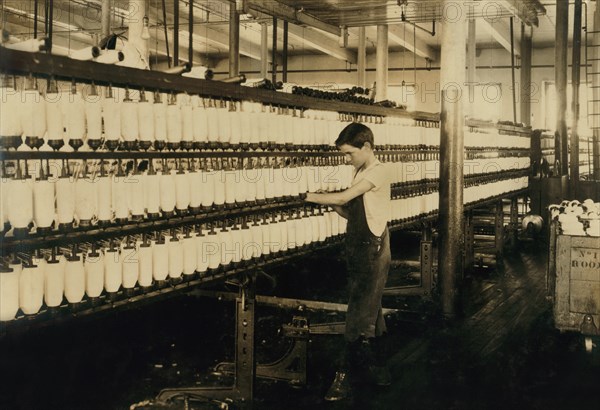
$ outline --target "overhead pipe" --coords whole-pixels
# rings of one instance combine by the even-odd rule
[[[273,24],[272,31],[273,29],[272,38],[272,83],[275,84],[277,80],[277,64],[276,60],[277,46],[277,18],[273,16]]]
[[[556,30],[555,53],[555,80],[557,100],[557,117],[555,143],[556,157],[559,162],[559,175],[568,175],[568,137],[566,121],[567,95],[567,62],[568,40],[568,20],[569,6],[567,1],[562,2],[557,2],[556,9]]]
[[[39,3],[38,5],[39,0],[34,0],[34,15],[33,38],[36,39],[37,39],[38,33],[38,11]]]
[[[161,70],[163,73],[170,74],[180,75],[181,74],[190,72],[192,68],[190,64],[188,63],[183,63],[183,64],[176,66],[174,66],[165,70]]]
[[[183,77],[196,78],[204,79],[208,80],[212,80],[214,76],[214,74],[213,70],[212,70],[207,67],[199,65],[194,65],[191,69],[189,73],[184,73]]]
[[[230,3],[230,7],[229,30],[229,76],[232,77],[239,75],[239,58],[240,36],[240,27],[239,14],[236,9],[235,3]]]
[[[174,21],[173,34],[174,42],[173,46],[174,50],[173,65],[178,67],[179,63],[179,0],[174,0]],[[166,25],[166,19],[165,22]]]
[[[515,67],[515,56],[514,33],[514,18],[510,16],[509,22],[510,20],[510,35],[511,57],[511,70],[512,92],[513,118],[513,122],[516,123],[517,121],[517,110],[516,106],[517,102],[516,93]]]
[[[357,66],[357,71],[358,77],[357,82],[359,87],[366,88],[366,27],[359,27],[359,41],[358,45]]]
[[[111,15],[110,8],[110,0],[102,0],[101,7],[101,39],[107,38],[110,34],[110,24],[111,20],[110,15]]]
[[[531,29],[524,24],[521,24],[521,58],[520,81],[520,122],[527,126],[531,125],[531,85],[532,53],[532,34]]]
[[[388,25],[378,25],[377,28],[376,62],[376,72],[375,101],[382,101],[387,100],[388,74]]]
[[[44,32],[46,35],[47,37],[48,33],[48,29],[49,11],[49,7],[48,0],[44,0]]]
[[[188,0],[189,8],[189,16],[188,30],[189,34],[188,39],[188,61],[191,68],[193,65],[193,43],[194,21],[194,14],[193,10],[194,0]]]
[[[474,102],[476,79],[476,20],[471,18],[468,22],[468,33],[467,56],[467,81],[469,92],[469,101],[472,105],[468,108],[472,116],[474,113]]]
[[[268,27],[266,23],[261,23],[261,68],[260,73],[262,78],[267,78],[268,72]]]
[[[90,46],[79,50],[73,51],[69,54],[70,58],[85,61],[95,59],[101,55],[101,51],[99,47],[95,46]]]
[[[287,82],[288,56],[288,21],[284,21],[283,26],[283,40],[282,63],[282,80],[285,84]]]
[[[592,78],[592,90],[593,94],[592,115],[593,134],[592,149],[593,177],[594,180],[600,180],[600,96],[600,75],[594,75]],[[600,44],[600,7],[597,7],[594,14],[593,27],[592,44]],[[593,55],[592,68],[593,72],[600,72],[600,51],[598,47],[594,47],[592,57]]]
[[[110,64],[114,64],[123,61],[125,57],[123,52],[116,50],[102,50],[100,55],[94,60],[99,63]]]
[[[230,77],[220,80],[221,82],[228,83],[240,84],[245,82],[246,81],[246,77],[244,74],[240,74],[240,75]]]
[[[50,47],[50,38],[43,38],[37,39],[34,38],[26,40],[13,43],[3,45],[7,48],[21,51],[32,52],[48,51]]]
[[[164,33],[166,48],[167,58],[167,62],[169,69],[171,66],[171,61],[169,44],[168,37],[167,22],[166,5],[165,0],[162,0],[162,9],[163,19]],[[208,16],[207,14],[207,18],[208,20]]]
[[[48,29],[47,33],[48,42],[47,53],[51,53],[52,49],[53,33],[53,8],[54,0],[49,0],[48,9],[49,14],[48,17]]]
[[[144,64],[147,64],[148,60],[148,41],[144,37],[144,27],[147,23],[144,18],[145,17],[146,3],[149,0],[129,0],[129,14],[127,18],[128,26],[128,31],[127,36],[128,42],[134,45],[140,53],[143,58]]]
[[[582,7],[582,0],[575,0],[574,9],[574,21],[573,32],[572,55],[572,104],[571,108],[572,112],[572,118],[570,142],[570,194],[571,198],[577,198],[578,192],[579,170],[579,142],[578,125],[580,113],[579,93],[580,89],[580,74],[581,52]]]

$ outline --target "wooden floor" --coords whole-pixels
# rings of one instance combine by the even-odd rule
[[[355,386],[353,400],[332,404],[324,401],[323,397],[335,372],[335,361],[343,342],[340,336],[313,336],[309,345],[308,385],[300,390],[283,383],[257,381],[254,409],[327,409],[394,410],[398,409],[459,410],[516,409],[600,409],[600,367],[598,358],[586,355],[580,335],[559,333],[553,326],[550,302],[545,297],[546,243],[522,242],[517,253],[506,253],[504,266],[492,271],[474,273],[466,278],[465,292],[461,297],[464,316],[451,323],[429,317],[423,320],[401,317],[390,320],[385,346],[394,385],[381,389]],[[233,355],[233,304],[204,298],[182,297],[84,322],[79,322],[0,341],[0,409],[128,409],[130,404],[154,397],[164,387],[197,385],[211,366],[222,360],[231,360]],[[340,259],[332,257],[293,265],[286,280],[280,280],[274,293],[283,296],[338,300],[344,295],[345,272]],[[277,357],[287,346],[276,331],[291,313],[259,306],[257,325],[257,358],[263,363]],[[419,245],[408,237],[402,243]]]
[[[466,290],[462,298],[464,316],[451,323],[430,320],[421,324],[398,323],[391,328],[386,345],[389,355],[388,365],[395,380],[390,388],[377,389],[355,386],[353,401],[331,404],[321,400],[330,379],[323,377],[313,381],[313,387],[286,403],[295,408],[412,409],[545,409],[569,409],[600,408],[600,364],[597,356],[585,354],[581,337],[575,334],[561,334],[553,327],[550,301],[546,297],[546,243],[521,242],[518,252],[507,253],[503,265],[493,271],[474,273],[466,278]],[[267,400],[260,408],[276,409],[284,403]],[[322,360],[313,353],[312,360]]]

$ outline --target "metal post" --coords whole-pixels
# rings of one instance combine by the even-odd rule
[[[588,115],[591,116],[593,133],[592,146],[592,178],[595,180],[600,180],[600,75],[596,74],[600,72],[600,7],[596,7],[594,14],[593,25],[593,30],[591,34],[592,40],[592,44],[586,43],[586,53],[590,46],[592,57],[591,72],[588,78],[591,77],[592,103]]]
[[[239,75],[239,46],[240,42],[239,15],[236,9],[235,2],[230,4],[229,34],[229,77],[234,77]]]
[[[261,78],[267,78],[268,72],[268,27],[266,23],[261,23]]]
[[[167,56],[167,63],[169,68],[171,68],[171,64],[170,51],[168,37],[167,21],[166,6],[165,0],[162,0],[162,5],[163,23],[165,43],[166,50]],[[208,21],[208,17],[207,15],[207,19]]]
[[[129,15],[127,16],[128,26],[127,38],[130,43],[134,44],[143,58],[144,64],[147,64],[148,60],[148,44],[147,40],[142,39],[142,33],[144,25],[144,17],[146,2],[148,0],[129,0]]]
[[[439,227],[440,231],[439,262],[439,278],[442,313],[448,318],[456,317],[458,308],[459,279],[462,274],[463,217],[463,190],[464,134],[463,95],[460,87],[454,87],[453,84],[465,84],[466,50],[465,42],[467,27],[465,6],[453,0],[444,0],[443,6],[463,7],[462,17],[445,22],[441,43],[441,77],[442,102],[440,120],[440,162],[439,193]]]
[[[521,25],[521,58],[520,81],[520,122],[526,125],[526,126],[531,125],[531,74],[532,52],[532,40],[531,29],[523,24]]]
[[[54,4],[54,0],[49,0],[48,8],[49,12],[48,23],[48,39],[49,47],[48,45],[47,53],[51,53],[52,48],[53,34],[53,26]]]
[[[110,17],[111,11],[110,4],[110,0],[102,0],[101,7],[101,38],[103,39],[107,37],[110,33]]]
[[[474,266],[475,255],[474,250],[474,233],[473,216],[473,212],[470,210],[466,212],[464,224],[465,228],[464,255],[464,267],[467,272],[472,270]]]
[[[34,0],[34,11],[33,34],[34,39],[37,39],[38,35],[38,13],[39,3],[38,5],[39,0]]]
[[[420,245],[420,257],[421,279],[421,286],[423,290],[423,294],[427,296],[431,296],[431,293],[433,281],[433,257],[432,228],[430,223],[424,223],[422,230],[422,237]]]
[[[362,26],[364,27],[359,27],[359,41],[358,45],[357,68],[357,74],[358,76],[357,83],[359,87],[366,87],[366,27]]]
[[[558,145],[556,148],[556,157],[560,163],[560,171],[559,175],[568,175],[568,137],[566,119],[567,97],[567,64],[568,40],[568,2],[559,0],[556,4],[556,30],[555,53],[555,78],[557,101],[557,119],[556,128]]]
[[[173,46],[174,50],[173,65],[178,67],[179,63],[179,0],[174,0],[174,16],[173,39]],[[166,21],[165,24],[166,26]]]
[[[518,243],[518,216],[519,218],[518,211],[518,198],[516,197],[511,198],[510,217],[510,245],[513,250],[517,249]]]
[[[582,0],[575,0],[574,11],[574,20],[572,54],[572,104],[571,108],[572,112],[572,118],[570,144],[570,198],[577,198],[579,181],[579,142],[578,125],[580,113],[579,93],[580,83],[581,40],[582,20]]]
[[[496,263],[498,267],[502,264],[504,249],[503,251],[504,229],[504,219],[503,204],[502,200],[498,200],[496,204],[495,215],[495,241]]]
[[[255,329],[255,284],[245,287],[241,287],[240,291],[241,295],[236,301],[236,358],[235,362],[236,370],[236,376],[235,387],[238,391],[242,399],[248,403],[252,403],[256,373],[256,365],[254,357]],[[249,280],[254,281],[254,279]]]
[[[190,68],[193,67],[193,59],[194,59],[193,55],[194,47],[193,49],[194,17],[194,0],[189,0],[189,8],[188,19],[189,17],[188,30],[189,33],[188,38],[188,61]],[[148,1],[150,0],[145,0]]]
[[[469,19],[468,26],[468,34],[467,57],[467,80],[469,95],[468,94],[470,106],[469,112],[473,114],[473,106],[475,93],[476,75],[476,19]]]
[[[387,99],[388,73],[388,25],[378,25],[377,30],[376,64],[376,84],[375,91],[376,89],[375,100],[378,101],[382,101]]]
[[[247,282],[241,286],[236,302],[236,317],[235,340],[236,345],[235,356],[235,366],[234,385],[229,387],[220,386],[214,387],[206,387],[202,386],[167,388],[160,391],[156,398],[156,402],[161,405],[168,404],[176,399],[180,399],[187,396],[200,397],[210,401],[214,400],[223,404],[235,400],[236,408],[247,409],[252,407],[255,380],[256,376],[255,349],[255,314],[256,292],[255,277],[249,276]],[[225,406],[220,408],[229,408]]]
[[[47,37],[48,32],[49,6],[49,0],[44,0],[44,33]],[[103,0],[102,9],[103,11],[104,9],[104,2],[107,2],[108,5],[108,0]]]
[[[597,181],[600,180],[600,135],[595,132],[600,130],[595,130],[593,138],[592,148],[593,154],[593,179]]]
[[[513,120],[516,124],[517,120],[516,95],[515,68],[515,63],[514,40],[514,18],[510,16],[509,22],[510,20],[510,32],[511,54],[511,77],[512,81],[513,115]]]
[[[547,297],[553,299],[555,294],[556,268],[556,244],[558,233],[558,221],[551,221],[549,228],[549,243],[548,264],[547,279],[546,277]]]
[[[272,38],[272,83],[275,84],[277,80],[277,65],[276,61],[277,45],[277,18],[273,16],[273,24],[272,31],[273,29]]]
[[[288,21],[284,21],[283,26],[283,47],[282,56],[283,54],[282,63],[282,80],[285,84],[287,81],[288,59]]]

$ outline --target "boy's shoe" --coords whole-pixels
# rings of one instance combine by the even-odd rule
[[[350,397],[351,393],[351,387],[348,378],[348,374],[345,372],[336,372],[336,374],[333,382],[326,394],[324,399],[327,401],[338,401],[346,399]]]

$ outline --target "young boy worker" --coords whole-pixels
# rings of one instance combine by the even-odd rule
[[[382,335],[386,330],[381,305],[381,300],[391,261],[389,233],[387,225],[391,204],[390,182],[383,165],[374,155],[374,137],[372,132],[367,126],[357,123],[351,123],[343,129],[335,142],[338,148],[355,168],[354,177],[351,187],[344,191],[335,193],[308,193],[306,197],[307,202],[331,206],[339,214],[348,220],[345,240],[349,295],[344,338],[346,343],[344,359],[331,387],[324,398],[329,401],[341,400],[349,397],[351,393],[349,374],[353,381],[366,380],[379,385],[389,385],[391,381],[389,373],[385,367],[376,366],[372,345],[375,338]]]

